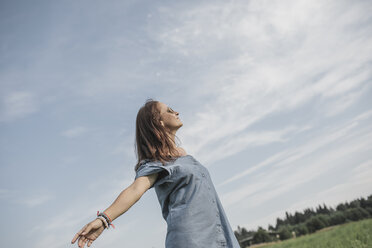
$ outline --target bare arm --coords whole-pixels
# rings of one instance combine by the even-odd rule
[[[147,176],[139,177],[129,186],[121,192],[114,202],[104,212],[110,217],[112,221],[124,213],[139,200],[144,193],[154,184],[158,176],[158,173]],[[97,239],[104,229],[103,222],[99,219],[95,219],[86,225],[76,234],[71,242],[72,244],[76,242],[77,239],[79,239],[78,244],[79,247],[83,248],[87,242],[88,248],[92,243],[93,241]]]
[[[137,178],[130,186],[123,190],[112,204],[104,211],[112,220],[112,221],[124,213],[139,200],[146,191],[153,185],[157,178],[158,174],[153,174],[151,175]]]

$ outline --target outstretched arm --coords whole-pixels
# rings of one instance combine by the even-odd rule
[[[146,191],[153,185],[157,178],[157,174],[152,174],[152,175],[140,177],[135,180],[130,186],[122,191],[117,198],[112,204],[111,206],[107,208],[104,212],[112,219],[112,221],[124,213],[139,200]]]
[[[139,200],[142,196],[155,182],[157,178],[158,174],[157,173],[148,176],[138,177],[132,184],[122,191],[113,203],[103,212],[110,217],[112,221],[117,218],[124,213]],[[76,242],[79,238],[78,245],[81,248],[85,247],[86,242],[88,247],[96,240],[103,231],[105,227],[101,219],[96,219],[84,226],[74,237],[71,242],[72,244]]]

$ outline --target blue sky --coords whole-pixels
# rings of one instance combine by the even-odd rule
[[[167,104],[179,113],[184,125],[177,134],[184,149],[208,168],[233,229],[239,225],[251,229],[275,223],[276,217],[285,217],[285,211],[292,212],[324,203],[334,207],[339,203],[372,194],[372,88],[372,3],[368,1],[111,1],[1,1],[0,6],[0,179],[0,198],[4,224],[0,228],[3,247],[66,247],[79,229],[112,203],[118,194],[133,181],[135,161],[134,144],[135,116],[147,98],[154,98]],[[116,229],[106,231],[92,246],[98,247],[164,247],[166,228],[154,190],[150,190],[125,214],[115,220]]]

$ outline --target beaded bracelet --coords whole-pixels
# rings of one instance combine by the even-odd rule
[[[115,227],[112,223],[112,221],[107,214],[103,212],[103,214],[101,211],[101,214],[98,210],[97,212],[97,216],[102,216],[106,221],[108,225],[108,229],[111,225],[114,229]]]
[[[103,223],[105,228],[108,229],[108,224],[105,218],[101,216],[97,216],[96,220],[97,219],[100,219]]]

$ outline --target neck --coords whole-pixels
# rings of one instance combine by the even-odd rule
[[[172,140],[175,145],[175,137],[176,131],[170,131],[169,134],[170,139]]]

